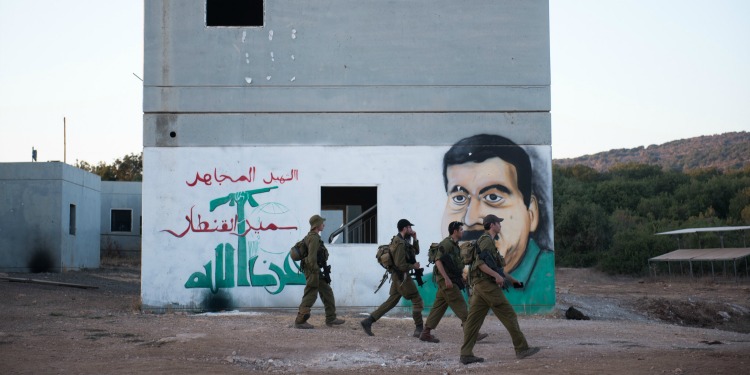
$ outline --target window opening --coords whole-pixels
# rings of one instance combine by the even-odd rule
[[[206,25],[210,27],[220,26],[247,27],[254,27],[263,26],[264,18],[264,0],[206,0]]]
[[[377,243],[377,187],[321,187],[321,214],[326,220],[326,226],[321,236],[325,242],[338,244],[349,243]],[[331,234],[334,235],[331,242]]]
[[[132,232],[132,209],[111,209],[111,232]]]
[[[75,235],[76,233],[76,205],[74,204],[70,204],[69,213],[69,234],[71,235]]]

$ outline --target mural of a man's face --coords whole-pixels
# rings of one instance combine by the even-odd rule
[[[504,219],[496,244],[507,263],[506,270],[513,270],[525,254],[530,232],[535,231],[538,223],[538,208],[536,199],[532,194],[528,208],[524,202],[523,196],[518,187],[516,167],[496,156],[481,162],[470,162],[448,166],[446,170],[447,186],[447,197],[441,227],[446,228],[451,221],[463,221],[466,226],[463,237],[464,240],[475,239],[483,232],[482,219],[489,213]]]

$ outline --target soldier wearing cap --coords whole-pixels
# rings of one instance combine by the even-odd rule
[[[298,314],[295,320],[294,328],[307,329],[311,329],[315,327],[307,322],[311,314],[311,308],[317,299],[318,293],[323,302],[326,317],[325,321],[327,326],[340,325],[346,321],[337,318],[336,313],[334,294],[329,284],[322,280],[318,260],[319,256],[326,261],[329,255],[319,234],[325,228],[325,219],[316,214],[311,217],[309,221],[311,227],[310,231],[303,240],[308,250],[308,256],[301,261],[302,269],[305,275],[306,283]]]
[[[504,282],[503,277],[494,270],[487,266],[483,260],[477,256],[471,266],[469,272],[473,294],[470,299],[468,317],[464,325],[464,342],[461,348],[460,362],[464,364],[483,362],[483,358],[474,356],[473,349],[480,329],[490,308],[508,331],[511,337],[515,350],[517,358],[522,359],[539,352],[539,347],[529,347],[524,335],[520,328],[516,314],[504,294],[501,288]],[[504,260],[496,248],[494,238],[498,235],[503,219],[489,213],[483,219],[483,224],[485,231],[476,242],[480,252],[488,251],[495,258],[495,262],[502,268],[505,264]],[[512,282],[517,282],[509,275]]]
[[[391,274],[391,286],[388,299],[382,304],[365,319],[360,322],[366,334],[373,336],[371,325],[397,305],[401,297],[411,300],[413,319],[416,327],[413,336],[419,337],[424,328],[422,313],[424,303],[409,272],[420,268],[420,263],[416,261],[416,256],[419,252],[419,245],[416,232],[412,228],[413,224],[406,219],[400,219],[397,224],[398,234],[392,238],[390,246],[394,264]]]

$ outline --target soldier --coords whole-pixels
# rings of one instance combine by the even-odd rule
[[[319,294],[324,306],[326,317],[326,325],[330,327],[342,324],[346,321],[337,318],[336,313],[334,294],[329,284],[321,278],[321,266],[326,263],[329,255],[319,234],[325,227],[325,219],[316,214],[312,216],[309,220],[311,227],[310,231],[303,240],[308,250],[307,257],[303,259],[301,263],[303,271],[305,275],[306,285],[294,326],[300,329],[311,329],[315,327],[307,322],[310,317],[311,309]]]
[[[453,221],[448,226],[449,236],[442,240],[438,246],[435,256],[435,269],[434,276],[438,289],[433,306],[428,316],[423,330],[420,336],[420,340],[436,343],[440,341],[430,333],[436,328],[449,306],[461,321],[463,327],[468,315],[466,303],[460,289],[464,288],[463,273],[464,264],[460,254],[458,243],[463,233],[463,223],[459,221]],[[477,341],[487,338],[488,334],[482,333],[477,336]]]
[[[411,229],[414,224],[405,219],[400,219],[397,224],[398,234],[393,237],[390,245],[394,266],[391,271],[391,286],[388,299],[365,319],[361,321],[361,325],[367,335],[373,336],[371,325],[397,305],[402,296],[412,302],[412,315],[416,327],[413,336],[418,338],[423,330],[423,319],[421,314],[424,304],[409,271],[420,269],[420,263],[416,261],[416,256],[419,252],[419,245],[416,232]]]
[[[503,277],[497,272],[489,267],[480,257],[476,256],[469,272],[473,293],[470,299],[468,317],[464,327],[464,342],[461,348],[460,363],[467,364],[484,361],[484,358],[473,356],[473,348],[477,340],[477,335],[490,308],[508,331],[512,339],[517,358],[522,359],[537,353],[540,349],[536,347],[529,347],[527,342],[519,326],[516,314],[500,288],[504,282]],[[499,266],[504,266],[504,261],[496,248],[494,239],[500,231],[502,219],[490,214],[484,217],[483,222],[485,232],[477,241],[478,251],[489,251]],[[515,285],[519,282],[508,276]]]

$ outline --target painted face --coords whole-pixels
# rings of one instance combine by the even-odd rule
[[[487,214],[493,214],[504,219],[500,226],[500,230],[496,244],[507,263],[506,271],[513,270],[522,258],[525,252],[530,232],[535,231],[538,223],[537,206],[536,199],[532,196],[529,208],[524,204],[523,197],[517,186],[517,174],[515,166],[495,157],[480,163],[471,162],[447,167],[447,200],[443,216],[441,227],[446,228],[451,221],[461,221],[465,223],[464,239],[472,239],[478,237],[477,232],[484,232],[482,221]]]

